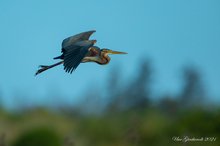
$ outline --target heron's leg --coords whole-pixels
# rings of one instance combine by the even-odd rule
[[[45,71],[56,66],[64,63],[64,61],[61,61],[52,65],[46,66],[47,65],[42,65],[38,66],[40,67],[40,70],[39,68],[35,74],[35,76],[43,72],[44,71]]]
[[[50,67],[48,65],[39,65],[39,68],[43,68]]]

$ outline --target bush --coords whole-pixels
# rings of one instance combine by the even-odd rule
[[[61,144],[61,140],[59,136],[58,136],[56,132],[51,129],[47,128],[41,128],[43,127],[39,128],[38,128],[30,130],[21,134],[21,136],[16,139],[12,146],[60,146]]]

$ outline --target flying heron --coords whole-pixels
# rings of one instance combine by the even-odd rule
[[[62,64],[64,65],[64,69],[67,73],[71,73],[77,68],[80,63],[93,62],[102,65],[108,64],[110,61],[110,57],[107,55],[112,54],[128,54],[124,52],[115,51],[108,49],[105,48],[101,49],[98,47],[93,45],[96,43],[96,40],[89,40],[90,36],[96,31],[94,30],[91,31],[89,31],[74,35],[63,40],[62,45],[62,53],[60,56],[53,58],[56,59],[61,59],[61,61],[57,63],[50,65],[40,65],[40,69],[34,74],[37,75],[49,69]]]

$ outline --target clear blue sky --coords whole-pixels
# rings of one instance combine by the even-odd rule
[[[155,76],[154,82],[156,93],[165,94],[177,93],[181,85],[180,75],[183,65],[188,64],[196,65],[202,72],[207,89],[215,101],[220,97],[220,69],[219,65],[220,61],[220,0],[214,0],[119,0],[110,0],[106,1],[100,0],[40,0],[36,1],[24,0],[15,1],[9,0],[1,0],[0,5],[0,47],[1,51],[0,64],[1,68],[0,85],[0,96],[4,97],[4,102],[9,106],[16,103],[15,95],[20,95],[23,99],[27,99],[30,103],[35,102],[40,104],[44,103],[47,104],[55,100],[46,98],[50,94],[56,95],[57,94],[66,95],[68,101],[73,101],[78,99],[83,92],[90,91],[95,91],[97,87],[107,86],[103,82],[109,75],[109,71],[118,64],[122,67],[123,76],[129,77],[135,76],[136,65],[141,57],[151,58],[153,64]],[[64,38],[77,33],[93,29],[97,30],[93,37],[98,40],[97,46],[128,52],[129,54],[125,56],[112,56],[112,60],[108,66],[101,66],[90,63],[80,65],[74,73],[70,75],[64,72],[62,65],[44,73],[37,77],[33,76],[39,64],[51,64],[55,62],[52,58],[60,54],[61,43]]]

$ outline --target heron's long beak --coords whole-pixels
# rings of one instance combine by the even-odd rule
[[[117,51],[109,50],[109,54],[128,54],[125,52],[121,52]]]

